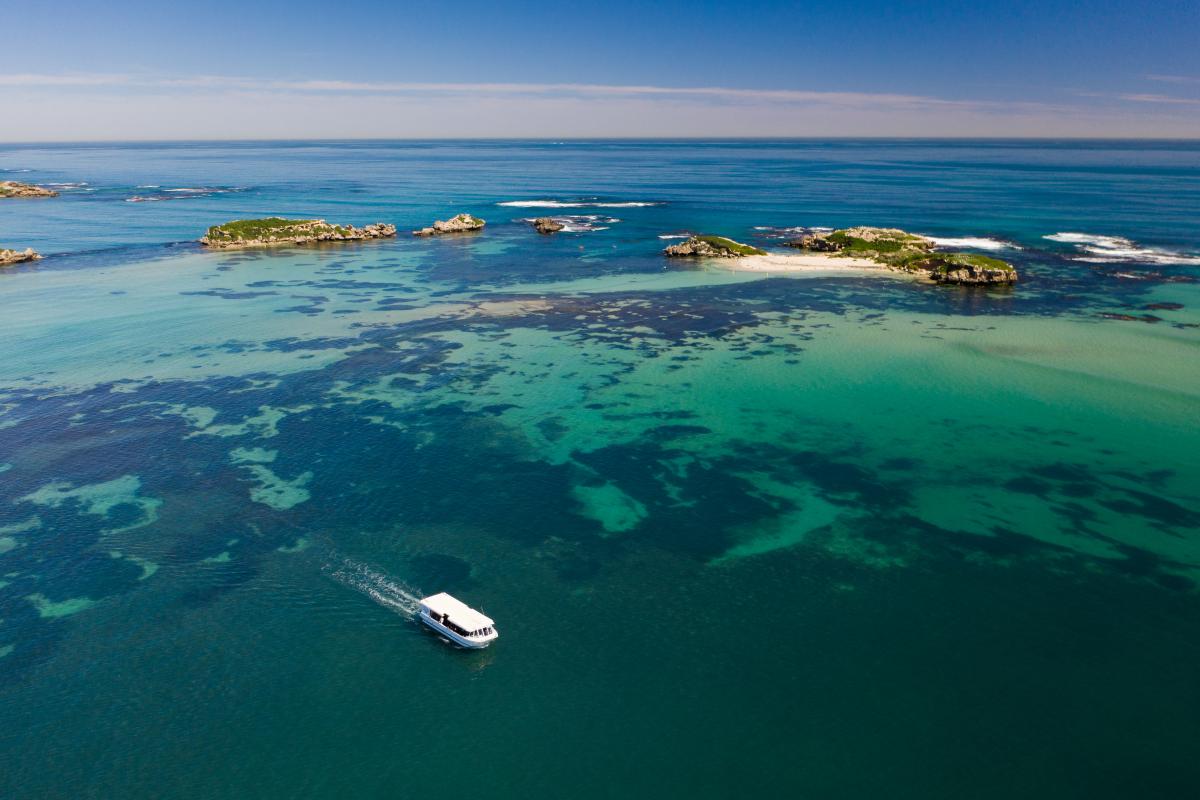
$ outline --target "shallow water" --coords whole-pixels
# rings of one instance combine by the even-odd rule
[[[4,201],[0,245],[38,248],[50,258],[0,273],[0,787],[4,797],[495,796],[1178,797],[1199,778],[1200,662],[1200,352],[1200,147],[1189,143],[841,142],[345,143],[0,147],[0,166],[29,181],[86,183],[51,201]],[[887,224],[963,241],[1014,261],[1024,278],[1012,291],[934,287],[895,277],[768,276],[665,263],[658,237],[695,229],[776,247],[786,227]],[[489,219],[483,235],[235,253],[206,253],[190,243],[212,223],[273,213],[417,227],[463,210]],[[446,589],[496,617],[501,639],[481,654],[453,651],[412,623],[413,598]],[[616,220],[600,229],[538,237],[522,219],[559,208]],[[1067,232],[1129,240],[1100,263]]]

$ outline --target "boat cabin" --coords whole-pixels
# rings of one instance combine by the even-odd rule
[[[498,637],[494,621],[490,618],[444,592],[424,598],[420,601],[420,620],[451,641],[461,646],[471,648],[484,648]]]

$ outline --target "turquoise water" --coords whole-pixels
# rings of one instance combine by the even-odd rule
[[[3,201],[0,246],[39,248],[46,260],[0,272],[0,787],[3,797],[1182,797],[1200,780],[1200,426],[1200,147],[1197,143],[811,141],[799,142],[481,142],[20,146],[0,147],[4,178],[70,184],[55,201]],[[934,287],[895,277],[749,274],[662,260],[663,237],[704,230],[776,248],[790,226],[893,225],[982,247],[1015,263],[1024,278],[1012,291]],[[462,210],[489,220],[481,236],[211,254],[190,243],[214,222],[277,213],[416,228]],[[452,650],[412,622],[413,598],[446,589],[496,618],[500,641],[479,654]],[[521,218],[566,214],[579,232],[538,237]]]

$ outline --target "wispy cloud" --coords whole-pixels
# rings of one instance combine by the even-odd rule
[[[1117,99],[1131,102],[1174,105],[1195,106],[1200,106],[1200,99],[1189,98],[1158,94],[1148,93],[1131,93],[1116,95]]]
[[[1200,85],[1200,77],[1192,76],[1169,75],[1155,74],[1145,75],[1148,80],[1176,84],[1191,84]]]
[[[1200,136],[1200,101],[1154,93],[1120,95],[1079,93],[1058,103],[939,97],[919,94],[780,88],[514,82],[411,82],[140,73],[0,73],[0,100],[25,112],[0,132],[1,140],[127,139],[541,137],[670,136]]]
[[[688,87],[563,83],[487,83],[383,82],[316,79],[272,79],[210,75],[171,77],[119,74],[91,74],[57,75],[18,73],[0,75],[0,87],[45,88],[92,88],[221,90],[339,94],[436,94],[557,96],[566,97],[687,98],[729,102],[744,101],[769,101],[787,103],[816,103],[851,107],[940,108],[975,108],[996,104],[977,101],[948,99],[914,94],[721,87]]]

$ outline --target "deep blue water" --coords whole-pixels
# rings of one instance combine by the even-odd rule
[[[0,247],[36,247],[47,258],[0,273],[0,797],[52,797],[1185,797],[1200,780],[1200,426],[1200,142],[845,141],[281,142],[0,146],[0,178],[61,185],[58,199],[0,201]],[[1011,261],[1022,275],[1012,289],[936,287],[892,275],[754,274],[663,259],[667,237],[705,231],[779,250],[796,227],[898,226]],[[212,223],[272,215],[399,225],[396,240],[304,248],[207,253],[195,241]],[[456,652],[412,622],[413,598],[446,589],[495,616],[502,638],[484,653]],[[463,211],[488,219],[480,235],[418,240],[403,233]],[[573,230],[539,237],[525,218],[564,215]]]

